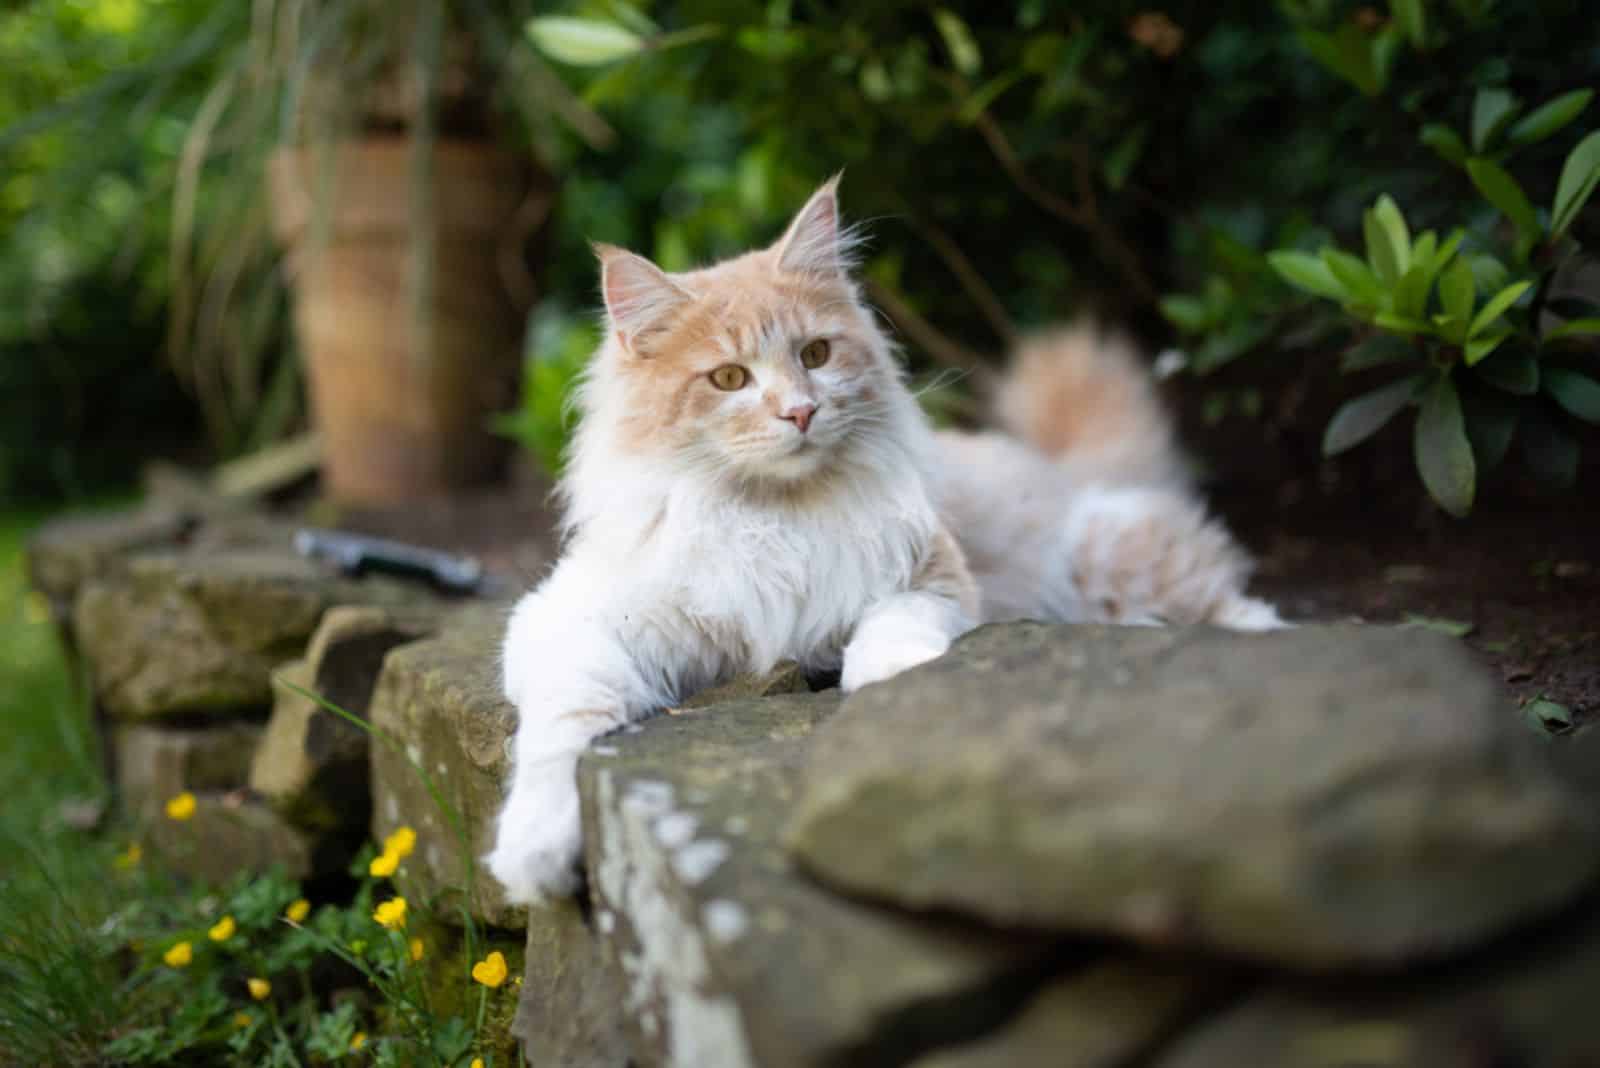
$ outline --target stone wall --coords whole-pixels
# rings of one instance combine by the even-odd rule
[[[231,519],[231,532],[143,516],[47,531],[34,548],[35,575],[75,638],[115,745],[125,801],[179,865],[212,877],[277,860],[304,874],[346,855],[356,839],[409,824],[420,832],[404,891],[448,922],[461,911],[526,941],[527,967],[516,1026],[529,1062],[541,1068],[915,1066],[919,1068],[1572,1065],[1600,1062],[1600,1032],[1585,1017],[1600,980],[1600,737],[1550,740],[1532,734],[1462,645],[1430,631],[1320,625],[1255,637],[1214,631],[1013,624],[974,631],[945,658],[850,696],[809,692],[797,668],[733,683],[596,742],[580,763],[588,880],[583,899],[515,910],[478,869],[504,782],[515,715],[498,693],[495,659],[504,606],[444,604],[410,586],[335,578],[292,557],[282,530]],[[182,846],[157,811],[181,789],[198,795]],[[373,722],[388,741],[379,745],[299,691],[312,691]]]

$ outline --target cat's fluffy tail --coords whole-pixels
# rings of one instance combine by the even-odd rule
[[[1175,427],[1156,390],[1154,381],[1134,344],[1123,335],[1103,331],[1092,323],[1082,322],[1031,334],[1019,343],[995,396],[995,418],[1011,434],[1048,455],[1084,482],[1181,487],[1189,484],[1189,469],[1178,445]]]

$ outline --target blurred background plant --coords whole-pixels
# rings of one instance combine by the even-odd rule
[[[882,2],[833,9],[791,0],[533,3],[262,0],[243,6],[177,0],[74,0],[13,6],[0,16],[0,151],[6,168],[3,339],[7,380],[6,488],[46,490],[121,474],[158,428],[214,457],[242,452],[306,426],[303,369],[261,176],[279,146],[398,131],[423,144],[471,132],[539,165],[547,193],[518,224],[533,251],[513,284],[543,301],[524,336],[532,369],[520,409],[496,423],[552,464],[570,427],[551,393],[571,381],[595,308],[589,240],[620,242],[678,269],[768,240],[809,189],[842,166],[848,213],[872,228],[868,288],[924,375],[943,371],[940,411],[967,418],[998,354],[1022,328],[1088,310],[1129,326],[1197,380],[1178,389],[1205,423],[1247,428],[1290,419],[1273,405],[1286,380],[1330,406],[1381,373],[1348,356],[1349,384],[1331,376],[1341,354],[1379,334],[1412,339],[1423,357],[1455,344],[1431,322],[1442,297],[1423,294],[1428,334],[1398,332],[1346,300],[1323,301],[1283,278],[1266,254],[1359,245],[1366,210],[1387,194],[1411,233],[1435,232],[1436,253],[1460,230],[1457,260],[1474,266],[1474,310],[1490,299],[1486,255],[1526,282],[1495,332],[1583,319],[1581,254],[1596,228],[1584,204],[1593,151],[1572,153],[1596,121],[1585,89],[1600,82],[1600,30],[1583,0],[1394,0],[1072,5]],[[1571,484],[1583,430],[1569,401],[1594,344],[1576,325],[1561,340],[1561,367],[1511,435],[1550,484]],[[399,299],[425,309],[429,266],[428,152],[410,149],[419,255]],[[1506,434],[1474,432],[1478,360],[1462,396],[1478,486]],[[1278,445],[1320,444],[1326,411],[1311,403]],[[104,448],[122,420],[141,431],[139,450]],[[1469,498],[1432,480],[1435,496],[1459,513]],[[1499,175],[1508,175],[1534,215],[1513,204]],[[1482,360],[1497,367],[1529,337]]]

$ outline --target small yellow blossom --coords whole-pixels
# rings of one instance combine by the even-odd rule
[[[285,912],[286,918],[292,923],[298,924],[303,922],[309,914],[311,906],[309,901],[303,898],[295,901],[288,906]]]
[[[392,853],[399,859],[404,859],[413,852],[417,837],[415,831],[409,826],[401,826],[384,839],[384,853]]]
[[[353,1037],[350,1044],[351,1051],[358,1051],[363,1048],[367,1040],[366,1033],[357,1031]]]
[[[252,1015],[248,1012],[240,1011],[235,1014],[233,1018],[234,1026],[238,1029],[249,1027],[253,1020]]]
[[[188,791],[184,791],[166,801],[165,812],[168,818],[175,821],[186,821],[194,816],[196,809],[196,799],[194,794]]]
[[[506,961],[501,951],[492,951],[485,959],[474,964],[471,975],[475,982],[490,988],[497,988],[503,984],[509,972]]]
[[[251,977],[246,981],[252,999],[259,1001],[265,1000],[271,994],[271,983],[267,979],[258,977]]]
[[[372,916],[381,926],[390,929],[397,929],[405,927],[406,917],[406,900],[402,897],[394,897],[378,905]]]
[[[422,939],[418,937],[413,937],[409,943],[409,954],[412,961],[419,961],[423,958],[425,949],[424,943]]]
[[[392,876],[397,869],[400,859],[399,855],[391,851],[386,850],[369,863],[369,874],[374,877],[385,878]]]
[[[237,930],[237,925],[231,915],[226,915],[208,930],[208,936],[213,942],[224,942],[233,937]]]
[[[142,858],[142,846],[136,842],[130,844],[124,852],[117,855],[114,861],[115,868],[124,870],[132,868],[138,865]]]
[[[164,963],[173,968],[182,968],[187,966],[192,962],[193,956],[192,943],[186,940],[176,943],[163,954]]]
[[[483,1058],[475,1057],[468,1068],[485,1068]]]

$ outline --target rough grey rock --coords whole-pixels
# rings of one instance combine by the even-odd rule
[[[337,577],[287,551],[241,549],[147,554],[131,557],[114,576],[89,582],[79,591],[74,611],[75,628],[101,704],[113,718],[131,720],[180,715],[210,715],[263,708],[271,702],[270,673],[275,666],[299,655],[325,609],[337,603],[403,605],[432,600],[421,588],[385,579],[350,580]]]
[[[1189,942],[1309,968],[1396,962],[1463,949],[1573,899],[1600,869],[1596,798],[1558,769],[1461,645],[1439,634],[1372,627],[1311,627],[1250,637],[1216,630],[1020,625],[983,627],[938,661],[856,693],[816,739],[788,840],[807,868],[830,884],[915,907],[961,909],[999,923],[1117,934],[1155,943]]]
[[[393,648],[386,657],[369,709],[373,726],[393,741],[371,746],[374,836],[383,838],[402,825],[410,825],[418,835],[415,852],[402,868],[398,881],[408,896],[437,901],[439,915],[450,920],[467,889],[465,905],[478,919],[500,927],[523,928],[525,911],[507,904],[497,883],[475,863],[492,845],[493,822],[501,802],[510,765],[509,747],[516,725],[515,709],[502,697],[496,668],[504,620],[480,618],[445,627],[436,637]],[[441,811],[428,790],[430,783],[460,823]]]
[[[195,792],[235,790],[246,783],[252,752],[262,732],[262,727],[245,722],[202,727],[174,727],[150,725],[119,725],[114,732],[115,767],[123,802],[136,817],[152,820],[159,818],[165,801],[186,790]]]
[[[520,1040],[528,1064],[564,1068],[626,1068],[630,1058],[621,1008],[623,1001],[621,984],[614,967],[575,900],[568,898],[529,908],[524,980],[513,1031]]]
[[[676,716],[662,716],[597,742],[580,761],[587,861],[597,929],[619,966],[634,1052],[643,1065],[787,1068],[901,1063],[916,1051],[980,1033],[994,1024],[1039,977],[1055,949],[1048,938],[1012,937],[836,898],[799,876],[777,840],[784,816],[794,800],[793,777],[813,726],[836,707],[836,693],[738,701]]]
[[[192,525],[182,512],[170,508],[155,507],[136,511],[65,517],[45,523],[28,543],[27,566],[31,585],[49,598],[59,622],[66,622],[74,596],[86,581],[108,574],[131,552],[175,544]]]
[[[1275,1068],[1485,1068],[1496,1066],[1567,1068],[1600,1064],[1600,1031],[1593,1018],[1595,992],[1600,989],[1600,902],[1591,902],[1585,913],[1503,946],[1485,958],[1445,972],[1425,972],[1405,979],[1336,985],[1270,980],[1256,993],[1187,1031],[1147,1066],[1151,1068],[1235,1068],[1260,1065]]]
[[[294,824],[310,828],[366,827],[370,818],[367,733],[285,683],[319,697],[363,720],[368,718],[371,697],[388,650],[424,636],[439,624],[438,610],[407,611],[366,606],[336,606],[325,613],[310,641],[305,658],[279,668],[272,715],[250,768],[250,785]]]
[[[171,870],[218,885],[242,872],[259,873],[278,866],[289,878],[303,879],[325,865],[315,864],[314,845],[309,836],[288,825],[269,805],[247,798],[242,790],[226,794],[199,794],[193,817],[178,822],[156,814],[146,826],[146,837]]]
[[[1169,1037],[1199,1003],[1214,996],[1218,986],[1230,982],[1225,965],[1208,977],[1202,965],[1120,954],[1067,972],[1043,986],[1004,1027],[975,1041],[937,1051],[912,1063],[912,1068],[1110,1068],[1137,1063],[1137,1058]]]

